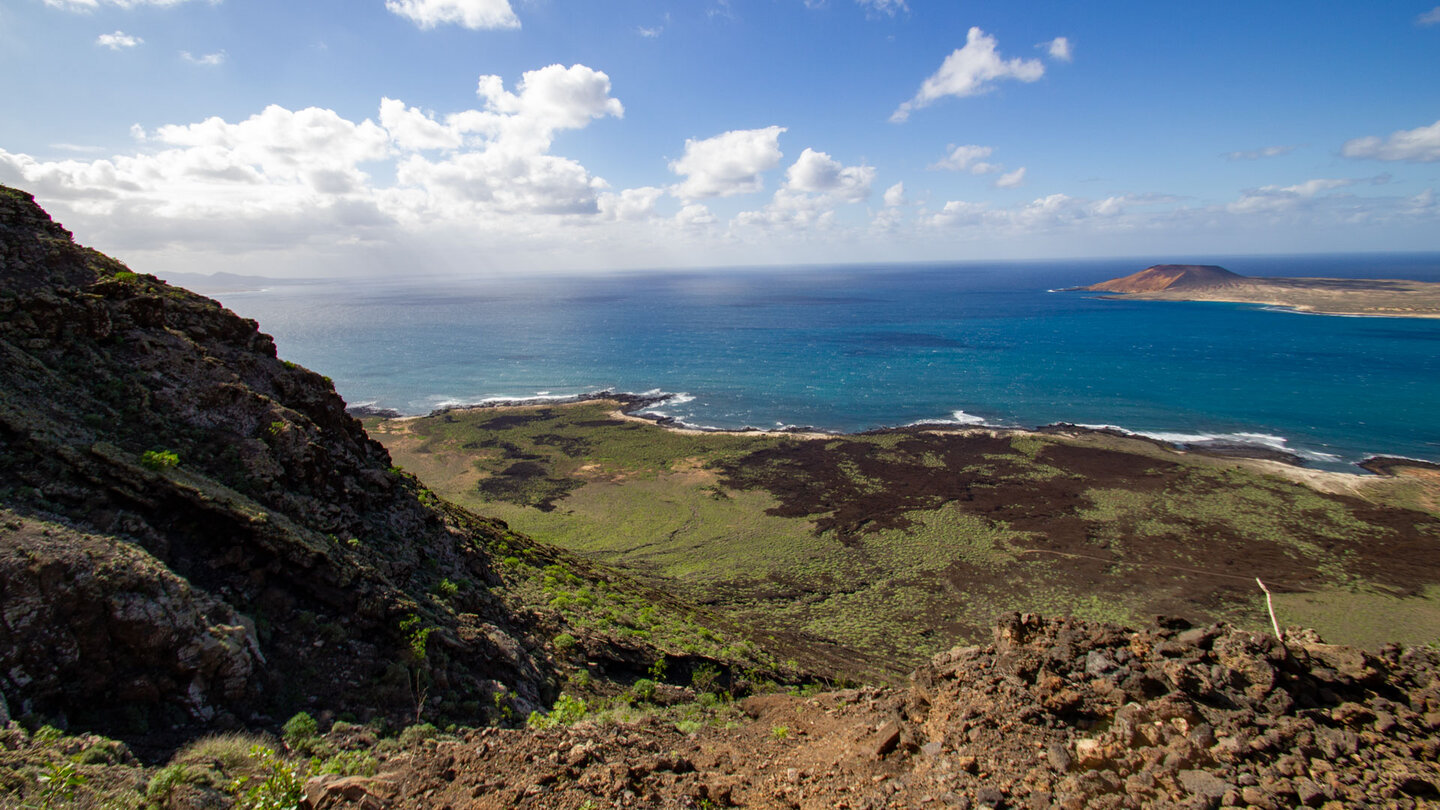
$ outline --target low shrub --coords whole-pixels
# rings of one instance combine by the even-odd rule
[[[648,678],[641,678],[634,682],[630,689],[630,693],[635,700],[649,703],[655,700],[657,689],[657,685],[655,681]]]
[[[403,747],[411,747],[421,742],[435,738],[440,732],[437,727],[429,723],[422,723],[407,727],[399,736],[399,741]]]
[[[528,726],[535,729],[545,729],[563,725],[570,725],[584,718],[588,713],[588,707],[585,700],[568,695],[562,694],[557,700],[548,715],[538,711],[532,712],[527,721]]]
[[[306,712],[302,711],[291,717],[283,726],[283,741],[288,748],[294,751],[308,753],[319,732],[316,720]]]
[[[179,456],[176,452],[162,449],[145,451],[141,456],[141,465],[153,470],[159,470],[176,466],[180,460]]]

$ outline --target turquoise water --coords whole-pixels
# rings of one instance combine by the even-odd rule
[[[1376,453],[1440,460],[1440,320],[1331,317],[1295,314],[1246,305],[1126,301],[1052,290],[1129,274],[1152,262],[1115,260],[643,273],[598,277],[321,283],[215,296],[277,337],[282,356],[329,375],[347,400],[421,414],[443,405],[610,390],[674,394],[653,410],[694,425],[725,428],[800,426],[847,432],[930,420],[1030,427],[1056,422],[1114,426],[1188,442],[1220,439],[1287,448],[1320,467],[1339,468]],[[1440,281],[1440,255],[1230,258],[1210,261],[1246,275],[1401,277]]]

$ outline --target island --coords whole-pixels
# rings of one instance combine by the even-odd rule
[[[1387,317],[1440,318],[1440,283],[1390,279],[1289,278],[1243,276],[1215,265],[1157,264],[1128,276],[1074,289],[1084,291],[1121,294],[1135,300],[1208,301],[1259,304],[1316,314]]]

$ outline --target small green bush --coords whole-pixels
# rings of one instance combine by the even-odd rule
[[[141,457],[141,464],[149,469],[158,470],[176,466],[180,460],[179,456],[175,451],[163,450],[152,450],[144,452]]]
[[[578,643],[576,639],[573,635],[566,633],[561,633],[552,638],[552,642],[556,650],[560,652],[565,652],[575,647]]]
[[[114,279],[116,282],[127,283],[137,282],[140,278],[139,274],[131,271],[120,271],[115,274]]]
[[[570,725],[584,718],[588,712],[588,707],[585,700],[568,695],[562,694],[557,700],[548,715],[538,711],[532,712],[527,721],[528,726],[535,729],[545,729],[563,725]]]
[[[148,782],[145,789],[146,800],[152,804],[165,806],[175,788],[183,784],[203,784],[215,787],[210,772],[203,768],[193,768],[183,762],[173,762],[156,773]]]
[[[431,723],[422,723],[407,727],[399,736],[399,741],[403,747],[410,747],[426,740],[432,739],[439,735],[439,729]]]
[[[78,790],[86,784],[88,777],[79,773],[73,763],[51,762],[46,770],[36,778],[41,788],[39,810],[49,810],[49,808],[70,806]]]
[[[401,631],[405,633],[413,660],[418,665],[427,660],[428,650],[428,639],[435,629],[434,627],[425,627],[419,616],[411,615],[401,620],[399,626]]]
[[[712,693],[716,691],[720,681],[720,672],[714,665],[707,663],[696,668],[692,673],[691,684],[696,691],[702,693]]]
[[[634,682],[630,689],[631,694],[635,700],[648,703],[654,701],[656,696],[657,686],[655,681],[648,678],[641,678]]]
[[[272,749],[258,745],[252,751],[252,756],[260,775],[241,777],[230,784],[230,791],[236,798],[235,806],[241,810],[292,810],[297,807],[303,798],[303,784],[309,773],[309,767],[302,769],[286,761]]]
[[[335,774],[343,776],[374,776],[378,771],[378,760],[372,755],[364,751],[341,751],[322,762],[316,771],[320,774]]]
[[[45,744],[55,743],[64,737],[64,732],[58,728],[48,725],[43,725],[34,732],[33,738],[36,743]]]
[[[302,711],[290,718],[283,726],[283,739],[286,746],[295,751],[308,749],[309,745],[318,734],[318,725],[315,719],[306,712]]]

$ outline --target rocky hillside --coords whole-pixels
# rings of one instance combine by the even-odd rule
[[[1433,651],[1387,648],[1376,655],[1324,644],[1303,633],[1285,641],[1220,625],[1193,627],[1175,619],[1138,631],[1107,624],[1013,614],[1000,620],[990,646],[955,648],[916,671],[906,689],[861,688],[806,696],[768,695],[749,698],[737,706],[738,722],[689,728],[654,717],[629,725],[579,723],[543,732],[487,729],[438,740],[416,752],[381,763],[381,773],[371,778],[319,777],[306,788],[316,807],[359,807],[367,800],[394,807],[561,808],[614,806],[851,808],[910,807],[1416,807],[1440,802],[1440,660]]]
[[[1152,266],[1128,276],[1107,281],[1081,288],[1082,290],[1121,293],[1140,293],[1205,289],[1217,289],[1243,285],[1247,279],[1222,267],[1210,265],[1181,265],[1164,264]]]
[[[241,725],[301,705],[351,712],[415,712],[423,692],[435,706],[461,695],[495,695],[532,708],[552,696],[549,670],[527,619],[505,608],[487,589],[500,583],[484,545],[505,534],[502,526],[447,518],[411,480],[391,469],[387,452],[366,437],[326,378],[277,358],[272,339],[214,302],[132,272],[112,259],[79,246],[24,193],[0,188],[0,493],[9,508],[0,527],[0,686],[15,713],[32,713],[123,734],[197,725]]]
[[[302,707],[312,712],[475,723],[523,717],[555,699],[559,670],[586,665],[633,679],[670,647],[700,662],[706,649],[648,626],[613,645],[568,621],[588,614],[549,608],[550,601],[600,608],[665,597],[606,588],[623,582],[442,502],[394,467],[385,449],[367,437],[327,378],[278,358],[270,336],[208,299],[174,288],[77,244],[23,192],[0,187],[0,690],[11,714],[134,738],[174,731],[183,736],[204,728],[272,727]],[[699,633],[684,605],[665,604],[664,615]],[[589,587],[600,590],[582,599],[557,598]]]

